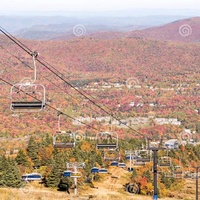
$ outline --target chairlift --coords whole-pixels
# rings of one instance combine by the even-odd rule
[[[164,157],[160,157],[158,160],[158,165],[161,167],[170,167],[172,163],[171,158],[167,156],[162,156]]]
[[[68,170],[69,171],[64,171],[63,174],[64,177],[71,177],[72,173],[72,171]]]
[[[126,164],[124,163],[118,163],[118,167],[121,168],[126,168]]]
[[[133,159],[135,152],[130,150],[126,150],[125,153],[125,159],[128,160],[133,160]]]
[[[21,181],[41,181],[42,179],[42,175],[38,173],[29,173],[31,174],[26,174],[22,175],[21,179],[23,180]]]
[[[184,174],[184,178],[193,178],[191,179],[196,178],[196,171],[194,167],[189,166],[188,168],[183,168],[185,169]]]
[[[91,169],[91,173],[98,173],[99,172],[99,168],[95,167],[94,167],[92,168]]]
[[[184,170],[182,166],[176,165],[178,166],[174,166],[173,169],[173,177],[177,179],[181,179],[184,178]]]
[[[68,132],[64,131],[61,131],[60,126],[60,118],[61,112],[58,112],[58,131],[55,131],[57,132],[53,134],[53,144],[54,148],[71,148],[75,147],[75,142],[76,140],[75,133]]]
[[[134,165],[137,166],[143,166],[147,164],[143,161],[140,161],[134,160]]]
[[[99,149],[118,149],[118,134],[113,132],[101,132],[97,134],[96,137],[96,143],[97,141],[96,148]]]
[[[200,175],[200,174],[195,172],[192,173],[191,171],[190,176],[191,179],[196,179],[198,177],[199,179]],[[184,178],[185,178],[185,177],[184,176]]]
[[[72,172],[71,174],[71,178],[81,178],[82,176],[83,175],[79,172]]]
[[[25,78],[19,83],[15,84],[11,87],[10,94],[11,103],[10,106],[11,111],[16,112],[36,112],[40,111],[45,108],[46,100],[46,92],[45,87],[41,84],[37,84],[35,83],[36,79],[36,63],[35,61],[37,57],[37,52],[34,52],[32,56],[33,57],[34,69],[34,78],[33,80],[29,78]]]
[[[118,167],[118,161],[112,161],[110,165],[110,166],[114,166]]]
[[[135,154],[133,158],[134,162],[134,165],[144,165],[148,162],[151,162],[151,152],[149,150],[141,149],[143,150],[139,150],[135,151]]]
[[[131,160],[132,158],[132,156],[128,155],[127,154],[125,158],[127,159],[125,160]]]
[[[169,169],[163,172],[163,173],[166,178],[174,178],[174,175],[172,170]]]
[[[100,168],[102,169],[99,169],[99,173],[102,174],[107,174],[108,172],[108,170],[104,168]]]
[[[70,162],[66,163],[67,170],[68,169],[72,169],[76,168],[77,169],[81,169],[85,167],[85,163],[83,162],[75,162],[69,163]]]
[[[53,136],[53,144],[54,148],[71,148],[75,147],[75,134],[70,132],[62,131],[57,131]]]

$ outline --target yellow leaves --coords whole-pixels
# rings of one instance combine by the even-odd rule
[[[47,160],[51,158],[52,156],[53,150],[54,150],[52,145],[47,146],[49,147],[44,148],[40,148],[38,154],[40,158],[40,159]]]
[[[81,146],[81,150],[84,151],[90,151],[91,150],[91,146],[90,143],[89,143],[85,141],[84,140]]]
[[[69,162],[76,162],[76,159],[73,157],[72,156],[69,160]]]
[[[140,190],[141,194],[145,195],[150,194],[151,194],[153,190],[153,186],[152,183],[148,182],[147,181],[145,177],[143,177],[140,181]]]
[[[161,197],[165,197],[169,195],[169,192],[165,187],[163,183],[159,183],[159,192]]]

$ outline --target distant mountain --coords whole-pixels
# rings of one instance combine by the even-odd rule
[[[141,16],[139,17],[126,14],[126,16],[116,16],[112,17],[106,16],[82,16],[84,17],[76,16],[73,17],[59,16],[0,16],[0,25],[8,31],[15,35],[16,37],[30,39],[43,40],[47,40],[56,38],[60,39],[65,38],[69,38],[77,36],[73,31],[74,27],[80,25],[84,27],[84,32],[83,36],[92,34],[97,32],[101,32],[102,38],[105,32],[129,32],[135,30],[140,30],[146,28],[163,25],[180,19],[186,18],[185,16],[163,15],[158,16],[154,15],[148,16]]]
[[[143,30],[138,30],[129,32],[126,36],[129,37],[145,38],[154,40],[169,41],[188,42],[200,42],[200,17],[194,17],[196,18],[192,18],[175,21],[166,25],[157,27],[150,28]]]

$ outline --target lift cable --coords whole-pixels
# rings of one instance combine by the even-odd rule
[[[57,88],[59,89],[72,98],[73,100],[81,102],[80,101],[80,100],[69,93],[67,92],[63,89],[57,85],[49,79],[41,74],[40,76],[47,80],[53,85]],[[25,62],[15,55],[1,45],[0,46],[0,47],[8,53],[19,61],[27,67],[33,70],[34,69]],[[88,107],[86,108],[89,109],[93,111],[93,112],[97,112],[97,110],[92,109],[94,108]]]
[[[55,108],[52,106],[48,104],[45,105],[47,106],[55,111],[59,112],[59,113],[68,117],[69,118],[79,122],[80,123],[87,126],[88,127],[98,131],[100,130],[96,128],[91,126],[91,125],[85,123],[79,120],[78,120],[75,118],[61,111],[56,108]],[[9,85],[12,87],[13,85],[9,82],[5,80],[0,77],[0,80]],[[29,94],[26,94],[29,96],[37,100],[39,100],[33,96]],[[25,93],[22,89],[21,91]]]
[[[46,61],[41,61],[41,60],[37,58],[37,61],[46,68],[59,78],[65,82],[68,85],[80,94],[85,98],[91,102],[93,104],[110,116],[111,116],[120,123],[123,124],[131,130],[132,130],[139,135],[143,137],[144,137],[140,132],[136,130],[122,122],[121,121],[121,120],[117,118],[117,117],[112,114],[114,113],[110,113],[99,105],[93,100],[87,96],[82,92],[70,83],[64,79],[61,75],[58,74],[58,72],[61,73],[57,70],[56,69],[57,73],[53,70],[44,62]],[[18,40],[13,36],[1,27],[0,26],[0,31],[16,44],[27,53],[32,56],[35,52],[31,51],[28,47]]]

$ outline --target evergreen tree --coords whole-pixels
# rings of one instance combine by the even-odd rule
[[[18,165],[27,166],[28,166],[29,163],[28,162],[26,154],[23,152],[24,151],[20,149],[15,159],[15,161],[16,161]]]
[[[103,164],[102,158],[100,154],[97,154],[96,156],[96,160],[99,165],[102,166]]]
[[[57,187],[60,181],[61,176],[57,167],[54,165],[51,172],[48,177],[47,180],[46,184],[48,188],[49,187]]]
[[[5,172],[9,165],[9,164],[5,156],[2,156],[0,159],[0,186],[4,186],[5,184],[5,178],[4,180],[5,174],[7,172]]]
[[[66,169],[66,165],[62,152],[59,152],[59,153],[55,155],[54,160],[53,167],[51,172],[47,178],[47,182],[46,183],[48,187],[58,187],[58,186],[60,182],[60,180],[65,169]]]
[[[49,135],[48,132],[45,137],[44,139],[43,137],[42,143],[41,141],[40,147],[43,147],[44,148],[48,146],[53,143],[52,139]]]
[[[13,160],[9,158],[8,158],[6,162],[7,167],[3,172],[3,185],[4,185],[8,187],[14,187],[18,188],[21,187],[22,184],[20,172],[16,162],[14,161],[16,160]]]
[[[31,135],[31,137],[28,144],[27,151],[27,155],[30,157],[34,164],[34,167],[39,167],[40,165],[40,163],[38,155],[38,145],[35,141],[33,137]]]

